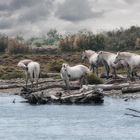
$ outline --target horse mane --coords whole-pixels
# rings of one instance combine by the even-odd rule
[[[95,53],[95,51],[91,50],[85,50],[85,52],[90,53]]]
[[[95,51],[91,50],[85,50],[85,53],[88,54],[93,55],[91,54],[97,53]]]
[[[110,54],[113,55],[111,54],[115,54],[110,52],[105,51],[101,51],[98,53],[108,54],[106,55]]]
[[[131,57],[132,55],[136,56],[139,55],[134,53],[128,52],[120,52],[119,54],[122,56],[127,57]]]

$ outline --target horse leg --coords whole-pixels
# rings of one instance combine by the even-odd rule
[[[130,80],[134,80],[133,81],[135,80],[134,75],[133,71],[134,73],[134,69],[130,68]]]
[[[28,76],[28,72],[26,70],[25,75],[26,77],[25,84],[27,90],[27,86],[29,77]]]
[[[85,74],[84,81],[85,83],[83,84],[87,85],[88,83],[87,74]]]
[[[127,77],[128,79],[132,77],[131,76],[130,68],[131,67],[127,66]]]
[[[109,79],[109,77],[110,69],[108,65],[105,65],[107,75],[107,79]]]
[[[38,88],[38,78],[36,78],[36,85]]]
[[[83,82],[83,76],[79,79],[80,87],[81,88],[82,88]]]
[[[104,66],[105,66],[107,77],[108,80],[109,78],[110,68],[106,61],[103,61]]]
[[[90,71],[94,71],[94,68],[92,64],[89,66]]]
[[[64,80],[66,87],[66,88],[69,92],[70,88],[69,80]]]
[[[33,88],[34,84],[33,86],[33,81],[35,80],[31,79],[30,78],[31,84],[31,88]]]
[[[33,88],[33,86],[34,78],[30,76],[31,88]]]
[[[96,71],[96,76],[98,77],[99,76],[98,73],[98,66],[95,67]]]
[[[82,87],[82,85],[85,85],[83,84],[87,85],[88,83],[87,77],[87,73],[85,73],[81,78],[81,83],[80,87]]]
[[[116,70],[117,69],[113,68],[113,73],[116,80],[117,76]]]

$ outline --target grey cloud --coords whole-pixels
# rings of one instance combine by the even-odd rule
[[[31,7],[29,6],[33,7],[32,6],[37,4],[41,1],[35,0],[11,0],[13,1],[9,1],[5,3],[1,3],[0,6],[0,11],[6,10],[7,11],[14,11],[21,8],[26,7]]]
[[[104,13],[103,11],[92,11],[92,6],[91,8],[90,4],[88,0],[65,0],[63,4],[59,5],[57,10],[56,11],[55,15],[61,19],[74,22],[79,21],[80,21],[92,18],[102,17]]]
[[[8,34],[9,35],[13,36],[19,33],[23,33],[25,37],[35,35],[37,36],[47,32],[44,32],[51,28],[55,28],[62,32],[72,31],[74,32],[80,29],[87,28],[93,31],[100,30],[101,28],[106,29],[111,29],[122,26],[127,27],[130,25],[140,25],[138,18],[139,14],[138,9],[139,11],[139,0],[83,0],[0,0],[0,31]]]
[[[138,0],[125,0],[123,1],[129,4],[135,4],[140,1]]]
[[[39,3],[39,4],[29,9],[28,9],[20,14],[19,19],[19,21],[26,22],[26,21],[31,22],[35,22],[41,20],[46,20],[46,19],[51,13],[52,8],[52,4],[50,3],[51,4],[45,3]]]
[[[7,29],[11,28],[13,25],[13,21],[12,21],[9,19],[0,19],[0,30]]]
[[[26,22],[31,23],[35,22],[34,23],[41,20],[46,20],[46,18],[50,15],[53,8],[53,4],[55,0],[8,0],[7,3],[3,2],[4,3],[0,3],[0,17],[4,19],[5,19],[5,16],[11,18],[12,16],[12,20],[15,20],[15,24],[13,25],[20,24],[18,25],[23,24]],[[9,24],[8,22],[7,24]]]
[[[10,33],[10,29],[13,33],[15,32],[19,32],[19,30],[24,30],[27,28],[31,27],[30,24],[32,24],[32,26],[38,26],[38,22],[40,21],[44,21],[44,23],[51,13],[53,9],[53,2],[54,4],[55,0],[11,0],[3,1],[5,0],[1,1],[0,2],[0,29],[1,31],[8,30]],[[18,31],[17,29],[18,27]]]

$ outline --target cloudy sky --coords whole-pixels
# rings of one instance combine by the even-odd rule
[[[56,28],[59,32],[64,33],[72,33],[82,29],[87,29],[96,33],[105,30],[110,30],[115,29],[121,27],[127,28],[132,25],[136,25],[140,26],[140,0],[0,0],[0,32],[11,36],[22,35],[25,37],[38,36],[46,34],[47,31],[52,28]]]

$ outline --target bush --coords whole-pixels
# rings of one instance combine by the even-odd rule
[[[56,60],[52,61],[52,62],[48,64],[48,70],[54,72],[60,72],[62,65],[64,62],[64,60],[61,60],[57,61],[59,60]]]
[[[9,40],[8,44],[7,53],[12,54],[26,53],[28,53],[29,49],[26,45],[20,42],[15,39],[10,39],[12,40]]]
[[[8,37],[2,36],[0,36],[0,52],[5,52],[6,49],[8,45]]]
[[[106,44],[105,43],[105,36],[101,34],[94,35],[92,32],[87,31],[85,32],[80,32],[76,34],[70,35],[67,36],[59,41],[59,46],[62,51],[76,51],[88,49],[94,49],[95,51],[103,49],[102,50],[104,49]]]
[[[87,76],[88,84],[103,84],[103,80],[96,76],[95,75],[94,73],[89,73]]]

